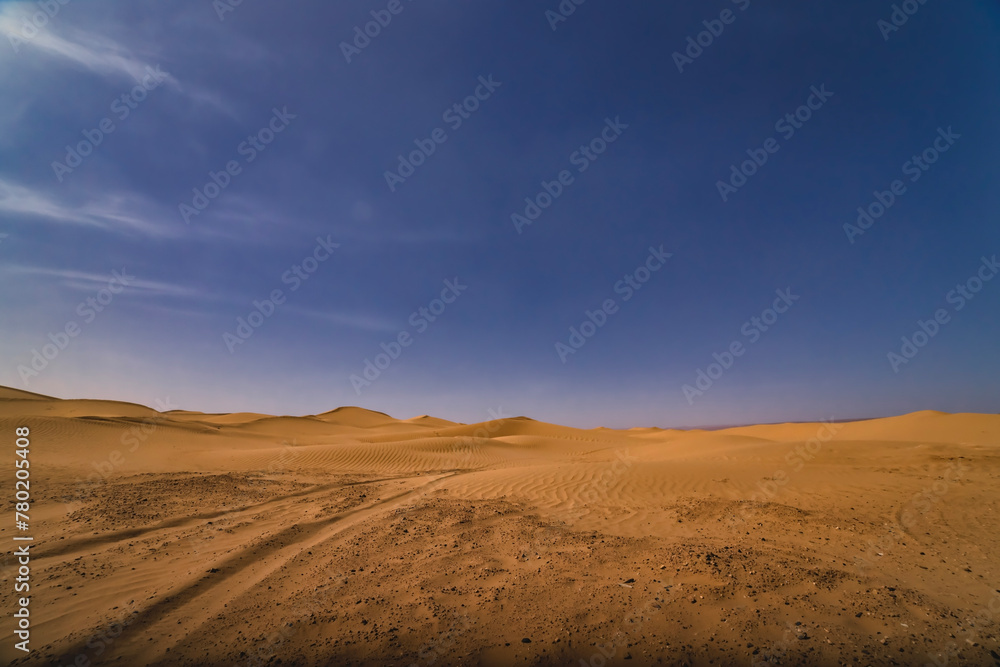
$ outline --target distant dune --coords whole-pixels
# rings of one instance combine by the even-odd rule
[[[13,650],[11,613],[0,657],[13,664],[230,665],[509,665],[786,664],[1000,664],[997,630],[1000,623],[1000,415],[926,413],[846,423],[774,424],[714,430],[569,428],[520,417],[465,425],[425,415],[404,420],[352,406],[304,417],[167,411],[114,401],[62,400],[0,387],[0,428],[10,441],[19,425],[31,428],[32,530],[32,657]],[[5,609],[14,610],[16,564],[9,555],[3,564]],[[10,519],[0,530],[8,545],[16,532]]]

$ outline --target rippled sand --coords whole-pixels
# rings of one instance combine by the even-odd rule
[[[467,426],[429,417],[401,420],[356,407],[306,418],[166,412],[122,402],[58,400],[0,387],[0,431],[30,426],[33,506],[32,656],[14,650],[9,612],[0,658],[20,664],[195,665],[370,665],[853,664],[1000,664],[997,631],[1000,614],[1000,457],[1000,415],[924,413],[853,423],[765,425],[715,431],[574,429],[516,417]],[[14,560],[4,559],[3,608],[14,610]],[[8,520],[0,532],[7,544],[16,531]]]

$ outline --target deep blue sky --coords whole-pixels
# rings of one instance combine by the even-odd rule
[[[0,384],[67,397],[104,397],[152,404],[159,398],[188,409],[306,414],[354,404],[405,417],[426,413],[467,422],[489,420],[490,411],[582,426],[687,425],[878,416],[922,409],[996,412],[1000,393],[1000,279],[990,282],[958,312],[946,295],[999,251],[1000,11],[994,2],[930,0],[885,40],[877,22],[892,14],[892,2],[796,2],[628,3],[588,0],[553,31],[546,14],[558,1],[511,3],[401,1],[402,11],[348,64],[340,46],[389,2],[243,2],[221,20],[211,0],[169,3],[72,0],[29,37],[21,17],[39,10],[34,3],[0,2],[0,273]],[[897,178],[908,187],[886,214],[851,244],[843,227]],[[536,222],[518,232],[510,217],[564,169],[575,179]],[[716,183],[772,136],[781,148],[724,203]],[[887,356],[941,307],[951,318],[915,357],[895,372]],[[448,139],[393,193],[384,174],[439,127]],[[277,288],[287,300],[232,354],[222,338]],[[186,223],[178,209],[233,159],[242,170],[204,211]],[[608,298],[618,310],[563,364],[555,346]],[[705,393],[688,401],[681,390],[736,340],[747,350]],[[359,396],[349,380],[404,330],[413,341]],[[673,56],[726,8],[735,19],[681,74]],[[787,288],[801,298],[753,343],[740,329]],[[614,285],[661,246],[672,256],[628,302]],[[600,134],[608,117],[629,126],[582,174],[570,155]],[[824,85],[834,94],[787,141],[774,124]],[[423,332],[409,318],[455,278],[469,287]],[[961,137],[914,183],[902,168],[949,127]],[[116,128],[70,173],[52,167],[107,116]],[[297,291],[281,276],[314,252],[318,236],[340,246]],[[275,107],[296,116],[250,163],[238,147],[271,121]],[[481,75],[501,84],[456,130],[441,115],[476,91]],[[27,374],[33,354],[73,321],[80,331],[37,375]],[[119,98],[158,65],[163,80],[122,120]],[[95,317],[85,305],[122,269],[135,278]]]

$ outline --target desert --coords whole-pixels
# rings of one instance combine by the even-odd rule
[[[1000,258],[1000,124],[1000,3],[909,0],[654,2],[325,2],[0,0],[0,340],[1,663],[23,667],[498,667],[700,665],[1000,665],[1000,483]]]
[[[997,562],[1000,415],[927,412],[854,422],[788,423],[705,430],[572,428],[509,416],[478,424],[460,424],[428,416],[400,419],[352,406],[304,417],[157,410],[126,402],[58,399],[5,388],[0,395],[0,427],[10,441],[19,427],[31,430],[31,656],[23,659],[8,641],[1,649],[9,664],[82,665],[401,665],[994,664],[1000,660],[996,635],[1000,596]],[[16,563],[9,554],[4,563],[4,608],[15,609]],[[6,542],[19,532],[8,523],[0,531]]]

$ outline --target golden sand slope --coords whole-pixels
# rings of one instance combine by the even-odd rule
[[[16,664],[219,665],[331,665],[766,664],[1000,664],[997,629],[1000,618],[1000,458],[1000,415],[924,413],[848,424],[783,424],[712,431],[575,429],[518,418],[466,426],[426,416],[405,420],[353,407],[301,418],[247,414],[159,413],[143,406],[106,401],[68,401],[0,388],[0,431],[11,445],[15,426],[30,426],[33,506],[32,656],[13,650],[13,620],[7,610],[0,659]],[[13,560],[3,560],[3,609],[14,610]],[[0,530],[7,545],[15,533],[12,516]]]

